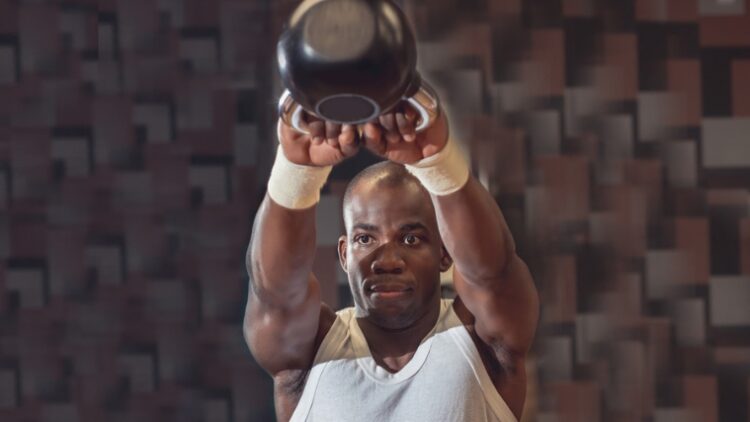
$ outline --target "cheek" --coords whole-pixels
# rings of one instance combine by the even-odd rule
[[[367,255],[362,253],[355,249],[349,248],[347,256],[347,266],[350,273],[357,274],[361,274],[368,266]]]
[[[359,274],[367,273],[370,269],[371,265],[371,260],[367,259],[367,257],[357,256],[352,256],[353,260],[351,266],[352,270]]]

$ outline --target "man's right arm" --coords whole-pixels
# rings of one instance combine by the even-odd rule
[[[321,305],[318,281],[311,272],[315,248],[315,207],[303,210],[291,210],[278,205],[267,195],[258,211],[246,263],[251,274],[250,288],[244,326],[245,338],[256,360],[274,376],[284,369],[303,369],[308,367],[315,352],[312,348],[317,330]]]
[[[315,122],[308,127],[313,136],[299,134],[281,123],[279,129],[281,147],[277,153],[284,155],[277,158],[269,185],[269,190],[256,215],[251,241],[246,256],[246,265],[250,278],[250,289],[244,323],[245,338],[258,363],[274,376],[286,370],[309,369],[315,354],[316,342],[319,332],[321,315],[330,318],[334,312],[321,304],[319,284],[312,271],[316,246],[315,211],[319,190],[327,175],[326,166],[334,165],[357,152],[356,139],[352,128]],[[309,178],[317,178],[323,182],[307,185]],[[303,186],[292,186],[296,176]]]

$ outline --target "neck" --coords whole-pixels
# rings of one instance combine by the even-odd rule
[[[423,339],[434,328],[440,313],[440,300],[439,296],[432,306],[411,324],[403,328],[397,329],[382,327],[367,317],[358,319],[358,323],[367,341],[372,356],[378,364],[391,372],[396,372],[408,363]]]

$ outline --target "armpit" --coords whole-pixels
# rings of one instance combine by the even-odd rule
[[[475,327],[471,328],[470,332],[476,346],[488,371],[493,378],[497,376],[512,377],[516,375],[518,370],[517,359],[514,353],[497,341],[492,344],[485,342],[476,332]]]
[[[274,387],[277,394],[280,393],[287,396],[299,397],[302,393],[308,376],[310,371],[308,370],[288,370],[281,372],[274,377]]]

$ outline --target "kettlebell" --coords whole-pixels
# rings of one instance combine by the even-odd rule
[[[343,124],[360,124],[370,121],[391,110],[402,100],[408,101],[419,114],[416,131],[423,131],[439,116],[439,100],[433,89],[422,80],[416,69],[416,44],[413,32],[402,10],[392,0],[305,0],[294,11],[285,26],[277,45],[278,67],[285,90],[279,101],[279,113],[282,120],[299,132],[307,133],[301,126],[303,111],[325,120]]]

